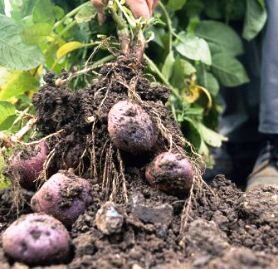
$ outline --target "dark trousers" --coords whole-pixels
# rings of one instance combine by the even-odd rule
[[[268,21],[262,36],[253,41],[245,43],[245,54],[242,60],[250,77],[250,83],[236,88],[222,89],[222,93],[225,109],[222,117],[220,121],[220,132],[227,136],[231,142],[240,143],[261,141],[261,133],[266,134],[278,134],[278,0],[267,0],[268,17]]]

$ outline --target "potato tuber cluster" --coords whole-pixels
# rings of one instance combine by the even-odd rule
[[[84,213],[86,209],[92,201],[92,190],[91,181],[80,177],[69,171],[61,170],[46,180],[33,196],[31,200],[31,208],[35,213],[22,216],[3,233],[3,247],[6,254],[17,261],[32,265],[57,262],[61,262],[70,255],[70,236],[66,228],[70,229],[79,216]],[[139,154],[141,159],[148,152],[148,162],[150,156],[157,156],[148,164],[144,163],[145,169],[145,177],[149,185],[172,195],[188,193],[192,186],[194,175],[194,170],[190,162],[184,155],[178,153],[155,151],[160,148],[157,144],[161,142],[159,129],[150,114],[140,105],[133,101],[125,100],[113,105],[108,114],[108,124],[107,129],[111,142],[111,147],[125,152],[126,156],[137,157]],[[26,155],[18,154],[12,160],[9,171],[10,176],[14,179],[18,179],[22,188],[33,189],[37,187],[35,183],[41,173],[48,158],[49,148],[46,142],[40,142],[35,149],[34,152]],[[105,236],[121,232],[124,224],[124,216],[118,212],[116,206],[111,202],[106,202],[98,211],[96,215],[96,226]],[[124,168],[120,167],[122,163],[117,158],[117,162],[113,169],[122,169],[120,173],[125,173]],[[73,163],[68,167],[76,167]],[[99,182],[104,179],[99,176]],[[114,158],[112,153],[110,159]],[[111,164],[107,163],[106,168]]]

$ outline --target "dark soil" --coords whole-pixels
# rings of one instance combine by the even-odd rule
[[[88,179],[93,184],[92,201],[85,213],[80,216],[70,229],[73,248],[71,260],[68,264],[52,265],[33,268],[64,269],[100,268],[105,269],[167,269],[208,268],[214,269],[278,268],[278,189],[270,187],[258,188],[244,194],[233,184],[220,175],[210,184],[211,190],[204,188],[201,192],[196,189],[185,231],[181,233],[181,222],[184,206],[188,201],[187,197],[169,195],[150,187],[144,177],[144,167],[159,153],[168,149],[171,145],[169,137],[173,137],[173,150],[180,151],[183,146],[180,130],[165,106],[169,94],[166,88],[152,84],[141,75],[140,66],[121,58],[117,62],[107,65],[100,71],[102,75],[87,88],[74,94],[65,87],[56,88],[53,77],[48,76],[47,83],[33,99],[38,112],[38,129],[43,136],[51,135],[48,140],[50,152],[46,174],[46,178],[61,169],[66,170],[72,168],[77,175]],[[114,148],[109,139],[107,131],[107,114],[114,103],[129,98],[137,102],[149,113],[156,125],[166,127],[160,130],[158,143],[151,152],[135,156],[121,152]],[[115,206],[125,220],[120,233],[105,235],[97,227],[95,216],[99,208],[109,199],[115,201]],[[4,231],[9,224],[16,219],[15,210],[12,209],[14,192],[7,190],[0,192],[0,232]],[[26,268],[5,256],[3,251],[0,247],[0,269],[19,269]],[[23,192],[24,199],[19,208],[19,215],[30,212],[29,202],[33,193]]]

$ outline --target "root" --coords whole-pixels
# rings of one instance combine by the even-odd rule
[[[13,178],[15,179],[12,182],[12,188],[11,192],[12,206],[10,210],[11,214],[12,212],[16,212],[16,216],[19,216],[22,208],[24,206],[22,206],[24,202],[24,197],[22,191],[22,189],[17,178]]]
[[[57,136],[57,137],[64,132],[64,129],[62,129],[54,133],[48,135],[38,140],[23,144],[28,146],[32,145],[35,145],[40,143],[49,139]]]
[[[202,173],[200,169],[198,164],[194,163],[193,162],[194,176],[193,183],[189,193],[189,195],[186,202],[185,202],[181,217],[180,232],[180,239],[181,237],[179,244],[181,247],[185,247],[186,237],[186,233],[188,225],[191,219],[192,221],[193,215],[192,217],[193,208],[198,206],[198,200],[203,197],[206,201],[207,193],[208,193],[214,196],[214,197],[218,197],[217,196],[213,190],[202,178]]]

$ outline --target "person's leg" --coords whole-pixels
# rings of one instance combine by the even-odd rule
[[[266,145],[264,149],[261,153],[258,159],[253,172],[249,178],[248,183],[248,187],[249,189],[257,185],[269,185],[278,184],[278,171],[277,167],[278,157],[278,26],[278,0],[267,0],[268,18],[265,34],[263,40],[262,60],[261,81],[260,112],[260,119],[259,130],[264,136],[266,141]]]
[[[261,100],[260,115],[260,122],[259,131],[265,134],[278,134],[278,0],[267,0],[268,14],[268,20],[265,34],[263,43],[262,60]]]
[[[211,169],[207,169],[204,176],[205,180],[211,180],[218,174],[225,174],[225,176],[244,188],[246,183],[246,179],[251,172],[259,152],[261,141],[261,136],[258,131],[259,119],[259,102],[261,63],[261,38],[257,37],[256,39],[250,42],[244,42],[244,46],[245,54],[240,59],[246,69],[250,79],[250,83],[233,88],[221,88],[221,95],[224,105],[224,110],[220,118],[219,132],[228,138],[227,142],[223,143],[222,147],[213,150],[212,154],[215,160],[215,166]],[[238,32],[241,32],[241,27],[238,27]]]

